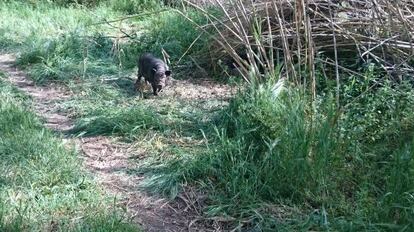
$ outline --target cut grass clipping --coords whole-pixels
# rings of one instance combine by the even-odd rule
[[[61,139],[56,138],[53,134],[43,127],[37,117],[27,109],[21,94],[0,80],[0,169],[3,173],[0,177],[0,231],[109,231],[137,231],[136,227],[126,222],[123,218],[122,212],[116,208],[113,200],[108,199],[82,170],[77,155],[72,149],[68,149]]]
[[[163,128],[162,119],[148,107],[136,105],[128,108],[120,108],[114,107],[101,109],[90,113],[91,117],[86,117],[78,121],[72,132],[77,134],[90,136],[95,135],[107,135],[130,136],[139,135],[140,132],[150,130],[159,130]]]

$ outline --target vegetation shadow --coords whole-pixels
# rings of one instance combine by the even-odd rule
[[[135,90],[134,86],[135,80],[131,79],[133,78],[125,77],[120,77],[122,78],[111,79],[106,81],[106,83],[112,86],[117,89],[123,94],[127,97],[133,97],[137,96],[137,92]]]

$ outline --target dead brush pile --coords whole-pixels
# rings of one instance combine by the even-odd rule
[[[396,1],[388,0],[299,0],[231,0],[226,3],[216,0],[214,4],[218,6],[223,16],[219,18],[210,13],[202,7],[189,1],[187,3],[204,13],[209,20],[209,25],[198,25],[200,29],[212,35],[215,40],[210,56],[219,59],[230,57],[235,66],[246,81],[250,82],[253,76],[264,76],[275,73],[275,64],[281,61],[284,63],[284,74],[288,77],[298,81],[303,79],[303,70],[307,70],[310,78],[314,80],[315,72],[315,63],[319,61],[332,67],[338,77],[341,71],[353,71],[341,65],[346,58],[359,59],[363,62],[375,62],[391,75],[395,76],[414,72],[414,48],[413,44],[414,34],[414,0],[400,0]]]

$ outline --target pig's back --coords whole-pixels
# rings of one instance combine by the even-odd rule
[[[157,69],[161,68],[165,68],[165,66],[164,62],[160,59],[156,58],[156,57],[149,53],[144,53],[144,54],[140,56],[138,63],[140,69],[142,69],[142,71],[147,72],[148,70],[152,70],[153,68],[157,68]]]

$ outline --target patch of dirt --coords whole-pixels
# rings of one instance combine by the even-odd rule
[[[191,100],[192,99],[204,100],[213,99],[229,99],[235,92],[237,88],[231,88],[230,86],[217,83],[210,80],[204,79],[198,79],[194,80],[174,80],[171,86],[167,86],[161,94],[163,95],[172,96],[178,98]]]
[[[152,91],[151,87],[149,83],[144,84],[144,98],[159,98],[163,99],[166,98],[178,100],[189,101],[195,101],[218,100],[227,100],[236,93],[238,87],[232,87],[228,85],[218,83],[209,79],[201,79],[180,80],[173,79],[167,86],[163,88],[159,94],[159,96],[153,97]],[[132,77],[129,77],[129,80],[135,82],[136,79]]]
[[[127,209],[128,213],[133,220],[144,226],[145,231],[212,231],[203,226],[200,229],[200,225],[195,223],[191,224],[197,217],[198,213],[194,215],[194,210],[187,205],[188,199],[179,202],[178,200],[172,201],[156,196],[149,195],[144,192],[140,191],[138,185],[143,181],[144,177],[136,174],[129,175],[124,171],[134,169],[133,163],[128,160],[141,156],[137,150],[133,150],[130,144],[121,143],[110,138],[99,136],[97,137],[85,138],[79,139],[78,144],[81,148],[84,155],[84,162],[87,167],[96,177],[99,183],[107,187],[114,194],[121,197],[120,203]]]
[[[73,127],[73,123],[71,119],[59,113],[59,107],[58,103],[70,97],[70,92],[61,87],[52,84],[52,85],[46,87],[40,86],[36,86],[31,80],[26,77],[25,73],[18,69],[14,66],[15,58],[12,54],[0,55],[0,69],[8,75],[8,80],[19,89],[29,95],[33,100],[33,106],[36,113],[44,119],[46,126],[56,131],[65,131],[70,129]]]
[[[135,164],[129,161],[145,155],[129,144],[120,142],[115,139],[102,136],[82,138],[71,138],[69,142],[74,143],[81,151],[84,165],[94,176],[98,182],[103,185],[108,192],[118,196],[122,205],[126,207],[129,216],[132,220],[141,225],[145,231],[216,231],[220,230],[213,223],[206,225],[203,220],[200,220],[199,203],[203,197],[189,189],[173,201],[156,196],[150,195],[139,189],[139,185],[145,177],[135,174],[129,175],[127,171],[133,169]],[[57,132],[62,133],[73,128],[74,124],[73,120],[63,113],[58,104],[74,95],[63,87],[53,84],[45,86],[37,86],[21,71],[14,66],[15,56],[11,54],[2,54],[0,58],[0,69],[7,74],[9,81],[22,91],[32,97],[34,105],[34,110],[45,122],[45,126]],[[187,81],[179,81],[175,87],[165,90],[166,94],[189,99],[196,98],[206,99],[214,96],[227,97],[231,92],[225,87],[216,86],[206,83],[191,83]]]

